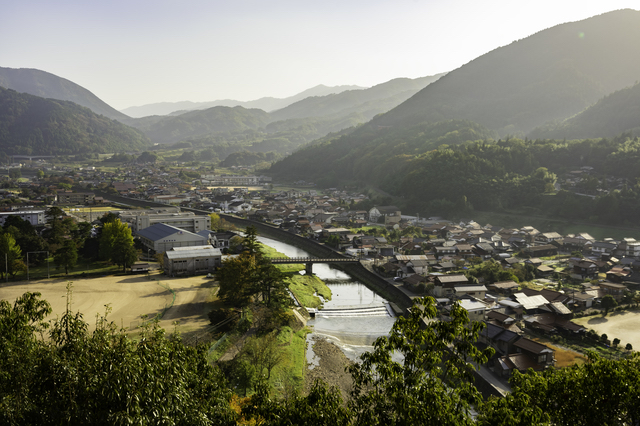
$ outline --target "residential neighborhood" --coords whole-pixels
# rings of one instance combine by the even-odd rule
[[[633,238],[597,240],[585,232],[565,235],[553,231],[541,232],[531,226],[509,228],[467,220],[454,222],[437,217],[407,216],[395,205],[375,205],[368,194],[339,189],[319,190],[312,186],[279,190],[277,184],[263,176],[201,174],[200,179],[188,180],[189,171],[158,168],[153,164],[134,167],[124,167],[117,172],[103,172],[95,169],[73,170],[58,166],[44,192],[38,178],[19,183],[21,194],[6,193],[0,220],[13,215],[42,228],[45,224],[44,215],[46,207],[58,206],[73,220],[97,223],[106,209],[127,225],[140,245],[141,259],[150,260],[157,254],[163,256],[164,272],[171,276],[214,273],[231,249],[230,241],[238,233],[216,228],[218,219],[231,215],[264,224],[326,246],[343,255],[359,259],[366,268],[412,298],[428,295],[436,299],[441,318],[445,320],[455,302],[465,309],[469,319],[486,324],[477,344],[494,347],[496,353],[486,366],[499,378],[508,378],[512,371],[541,370],[555,366],[554,349],[532,339],[538,336],[583,340],[588,328],[573,322],[575,315],[600,307],[603,299],[609,295],[617,303],[637,303],[637,291],[640,287],[640,243]],[[149,202],[156,203],[154,207],[139,208]],[[45,173],[55,169],[42,166]]]

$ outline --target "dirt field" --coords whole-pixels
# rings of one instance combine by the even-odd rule
[[[213,281],[202,276],[179,278],[172,278],[153,272],[149,278],[145,275],[113,276],[82,279],[74,278],[72,282],[72,303],[71,308],[72,312],[80,311],[91,330],[95,325],[96,315],[104,315],[105,305],[109,304],[112,310],[108,318],[123,327],[130,328],[132,324],[140,322],[142,314],[153,318],[173,302],[173,306],[166,311],[159,324],[171,333],[174,329],[173,323],[178,320],[181,334],[203,329],[210,324],[207,316]],[[38,292],[52,305],[52,313],[49,318],[54,319],[64,313],[66,306],[66,288],[68,281],[56,279],[4,284],[0,284],[0,299],[4,299],[13,304],[16,298],[26,292]],[[176,293],[175,302],[171,292],[165,288],[167,285]]]
[[[606,333],[610,341],[617,337],[621,342],[621,347],[625,347],[627,343],[631,343],[635,351],[640,349],[640,312],[621,311],[621,312],[610,313],[607,317],[602,317],[601,315],[581,318],[576,318],[571,320],[589,329],[594,329],[599,335]]]

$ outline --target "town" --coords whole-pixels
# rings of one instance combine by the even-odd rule
[[[586,232],[562,235],[557,232],[541,232],[531,226],[505,228],[495,225],[482,225],[471,220],[448,221],[438,217],[409,216],[393,205],[377,205],[367,194],[333,188],[321,191],[305,181],[283,188],[267,176],[250,175],[250,170],[231,169],[225,174],[216,174],[204,167],[124,163],[111,172],[94,167],[73,167],[37,160],[27,166],[13,164],[3,182],[1,224],[13,216],[29,222],[42,235],[47,235],[47,209],[56,206],[75,222],[101,226],[100,219],[106,214],[115,215],[135,236],[138,261],[127,266],[131,272],[148,272],[159,256],[164,273],[171,276],[211,274],[223,265],[223,256],[233,252],[233,217],[264,224],[330,248],[340,255],[358,259],[363,267],[411,300],[427,295],[435,297],[441,317],[446,319],[454,301],[464,308],[471,320],[486,323],[477,345],[495,348],[496,354],[486,365],[497,378],[498,393],[509,389],[506,380],[514,369],[524,372],[530,368],[537,371],[579,362],[585,350],[594,348],[609,356],[620,357],[640,344],[630,318],[612,317],[605,324],[589,320],[593,314],[638,307],[640,275],[634,272],[640,264],[640,242],[630,237],[597,239]],[[3,271],[14,280],[25,279],[28,274],[28,258],[25,267]],[[43,261],[34,250],[22,248],[34,254],[32,261]],[[393,304],[400,316],[409,305],[403,307]]]

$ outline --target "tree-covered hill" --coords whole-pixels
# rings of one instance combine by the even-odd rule
[[[16,69],[0,67],[0,86],[6,88],[40,97],[47,98],[70,101],[90,109],[97,114],[101,114],[111,119],[124,120],[128,118],[126,115],[116,110],[104,102],[88,90],[68,80],[44,71],[33,69]]]
[[[94,113],[89,109],[71,102],[43,98],[0,87],[0,150],[9,155],[54,155],[75,154],[88,152],[99,153],[143,150],[150,145],[149,139],[142,133],[119,122]]]
[[[203,110],[192,111],[173,117],[162,117],[155,121],[152,117],[144,118],[136,122],[135,126],[142,131],[155,143],[168,144],[194,138],[201,138],[208,135],[217,135],[221,136],[242,133],[249,130],[255,130],[265,126],[269,120],[267,112],[257,109],[248,109],[241,107],[227,107],[219,106]]]
[[[381,126],[406,126],[426,121],[431,122],[453,119],[462,119],[474,121],[501,134],[523,134],[551,120],[561,120],[580,112],[604,96],[635,83],[640,75],[640,57],[637,53],[637,43],[640,38],[640,11],[627,9],[611,12],[580,21],[558,25],[494,50],[449,73],[391,111],[373,120],[368,126],[374,128]]]
[[[615,92],[605,97],[579,114],[560,123],[554,123],[535,129],[530,133],[530,137],[539,138],[572,139],[600,137],[611,137],[629,131],[639,135],[640,127],[640,83],[635,85]]]

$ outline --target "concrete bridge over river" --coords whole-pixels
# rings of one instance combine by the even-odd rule
[[[305,257],[295,257],[293,258],[274,258],[270,259],[272,264],[305,264],[305,270],[307,274],[313,274],[312,268],[314,263],[328,263],[332,264],[343,263],[359,263],[359,260],[355,258],[344,258],[340,257],[334,258],[327,258]]]

